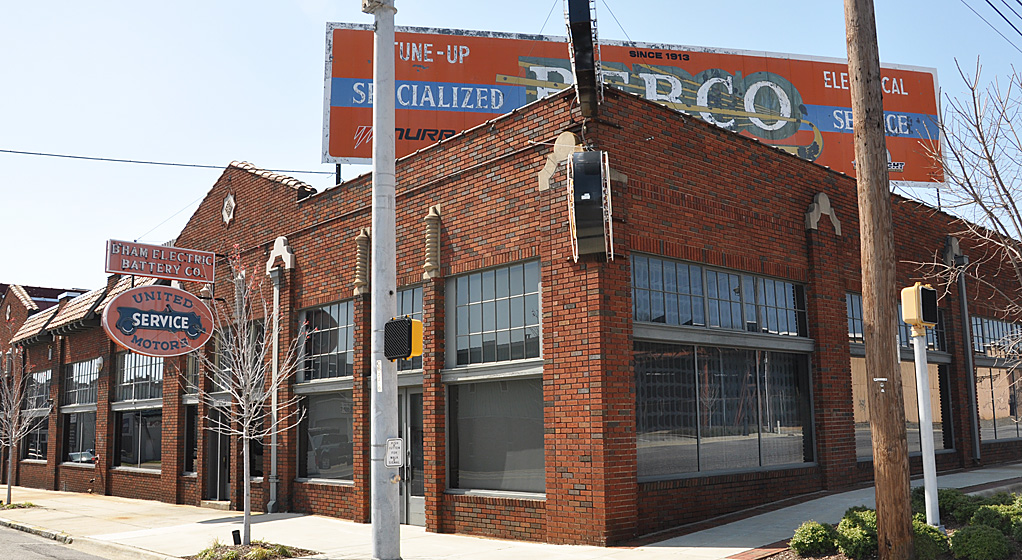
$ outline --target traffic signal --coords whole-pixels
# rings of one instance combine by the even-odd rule
[[[423,335],[422,322],[407,317],[393,319],[385,324],[384,333],[384,355],[389,360],[398,360],[421,355],[423,351]]]
[[[938,323],[937,292],[930,285],[926,285],[916,282],[913,286],[905,288],[901,291],[903,318],[904,322],[917,327],[932,327]]]

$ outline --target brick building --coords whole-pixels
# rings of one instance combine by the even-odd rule
[[[434,530],[559,543],[609,544],[792,496],[868,481],[872,477],[863,357],[856,186],[851,178],[621,91],[608,89],[597,120],[583,120],[570,90],[536,102],[397,161],[398,310],[424,322],[425,353],[398,365],[400,423],[411,456],[402,478],[403,521]],[[369,315],[370,177],[364,176],[320,193],[300,181],[234,162],[224,172],[175,241],[177,246],[239,255],[247,270],[261,276],[264,297],[279,287],[282,353],[308,324],[301,369],[279,397],[300,397],[306,419],[279,439],[277,508],[369,522]],[[15,336],[21,370],[38,378],[34,395],[58,403],[22,453],[18,484],[193,504],[205,502],[240,507],[239,443],[204,429],[213,414],[196,392],[213,391],[203,361],[193,357],[158,360],[123,352],[108,340],[96,320],[103,307],[130,279],[112,277],[107,286],[31,316]],[[996,339],[1011,325],[997,319],[986,294],[976,292],[966,319],[953,290],[940,300],[942,321],[928,336],[938,470],[984,463],[1022,458],[1010,372],[995,355]],[[572,256],[565,158],[583,145],[609,153],[613,199],[614,256]],[[940,258],[955,227],[951,216],[893,194],[899,284],[908,285],[919,275],[917,263]],[[900,338],[912,469],[921,472],[911,347],[904,327]],[[270,498],[266,441],[253,449],[255,510]],[[980,445],[974,447],[965,329],[972,324]],[[220,262],[215,295],[231,294],[227,266]]]

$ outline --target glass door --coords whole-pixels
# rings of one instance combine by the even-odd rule
[[[405,465],[401,470],[401,523],[420,526],[425,526],[424,501],[423,435],[422,411],[423,407],[423,395],[421,387],[412,387],[399,390],[399,434],[405,441],[406,456]]]

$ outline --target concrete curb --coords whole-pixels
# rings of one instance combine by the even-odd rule
[[[76,537],[70,547],[82,552],[110,560],[182,560],[178,557],[171,556],[127,545],[85,537]]]
[[[1,518],[0,519],[0,525],[20,531],[32,534],[60,542],[64,544],[70,544],[75,540],[72,536],[61,531],[55,531],[40,527],[33,526]]]

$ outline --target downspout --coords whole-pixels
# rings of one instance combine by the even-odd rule
[[[962,322],[962,327],[968,383],[969,407],[969,415],[972,438],[972,460],[977,463],[981,460],[981,446],[979,424],[978,401],[976,391],[976,383],[971,326],[971,319],[969,314],[965,275],[963,271],[969,265],[969,257],[961,253],[959,241],[955,236],[947,236],[944,254],[945,265],[955,268],[958,272],[957,276],[958,292]]]
[[[270,454],[270,498],[266,507],[267,513],[275,513],[277,509],[277,500],[279,479],[277,472],[278,432],[276,428],[278,420],[278,392],[277,387],[279,371],[279,317],[280,291],[282,272],[279,267],[273,267],[269,272],[273,285],[272,365],[272,380],[271,385],[274,389],[271,395],[271,424],[275,428],[271,431]]]
[[[275,240],[266,265],[266,272],[271,278],[273,286],[272,332],[271,385],[273,389],[271,396],[271,420],[273,428],[270,435],[270,494],[266,509],[266,513],[275,513],[278,509],[278,496],[279,480],[277,468],[278,464],[278,412],[279,349],[280,327],[279,323],[280,307],[280,293],[284,270],[292,270],[295,265],[295,256],[289,245],[286,237],[280,236]],[[279,258],[284,266],[274,266]]]

